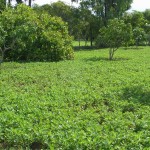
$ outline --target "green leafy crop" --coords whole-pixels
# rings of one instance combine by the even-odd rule
[[[118,57],[112,61],[107,61],[107,50],[103,50],[83,51],[75,52],[76,58],[74,61],[52,62],[17,63],[15,62],[3,63],[1,67],[0,79],[0,149],[54,149],[58,150],[63,149],[70,150],[85,149],[92,150],[101,149],[106,150],[111,149],[120,150],[129,150],[133,149],[138,150],[148,150],[150,146],[150,77],[149,79],[150,71],[150,52],[148,47],[137,51],[133,49],[127,50],[120,49],[116,52]]]

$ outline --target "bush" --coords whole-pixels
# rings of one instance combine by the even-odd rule
[[[47,14],[41,14],[39,15],[34,12],[31,8],[25,5],[20,5],[15,8],[16,9],[8,8],[7,10],[3,11],[1,15],[0,16],[0,25],[3,30],[4,30],[6,35],[2,37],[4,39],[0,47],[3,49],[5,45],[5,47],[9,47],[13,44],[13,47],[11,46],[11,50],[8,50],[5,54],[5,58],[7,57],[8,59],[13,60],[23,60],[28,61],[32,60],[41,61],[45,60],[48,61],[57,61],[67,59],[72,59],[73,57],[73,53],[72,44],[71,46],[72,39],[68,34],[68,29],[66,23],[64,23],[61,19],[56,17],[52,17]]]

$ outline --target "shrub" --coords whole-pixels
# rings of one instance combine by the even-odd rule
[[[57,61],[67,59],[72,59],[73,57],[73,53],[72,44],[71,46],[72,39],[68,34],[68,29],[66,23],[65,23],[60,19],[62,18],[52,17],[47,14],[43,14],[39,15],[34,12],[30,7],[24,5],[20,5],[15,8],[16,9],[8,8],[7,10],[3,11],[1,15],[0,16],[0,24],[1,28],[5,31],[6,35],[2,38],[4,39],[0,46],[3,50],[5,45],[5,47],[10,47],[11,43],[16,43],[11,46],[11,50],[8,50],[5,54],[5,58],[7,57],[8,59],[15,60],[28,60],[28,61],[32,60],[44,61],[42,60],[51,61]]]

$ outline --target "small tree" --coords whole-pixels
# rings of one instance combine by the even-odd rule
[[[145,40],[146,39],[146,35],[144,31],[145,30],[139,27],[137,27],[133,29],[133,34],[136,47],[138,47],[140,43],[141,42]]]
[[[102,43],[108,47],[110,48],[109,51],[109,59],[112,60],[115,52],[118,48],[125,44],[128,45],[127,43],[129,43],[131,39],[132,35],[132,28],[130,24],[128,24],[126,25],[123,20],[115,19],[108,21],[108,26],[106,27],[101,28],[100,31],[100,36],[99,36],[101,40],[101,44]]]

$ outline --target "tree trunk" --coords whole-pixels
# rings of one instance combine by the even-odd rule
[[[29,5],[31,8],[31,1],[33,0],[29,0]]]
[[[80,37],[78,38],[79,46],[80,48]]]
[[[109,60],[113,60],[114,53],[114,49],[112,48],[110,48],[109,53]]]
[[[103,19],[105,28],[107,25],[107,3],[105,1],[104,6],[104,18]]]
[[[0,48],[1,54],[0,65],[3,61],[4,59],[4,50],[3,52],[2,48]]]
[[[87,41],[88,41],[87,37],[85,37],[85,46],[87,46]]]
[[[92,28],[90,24],[90,36],[91,48],[93,45],[93,37]]]

